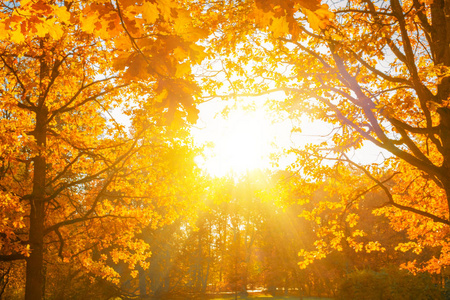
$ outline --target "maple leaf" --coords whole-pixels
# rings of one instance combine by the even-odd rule
[[[296,2],[300,4],[303,7],[308,9],[309,10],[314,11],[318,9],[320,5],[321,0],[296,0]]]
[[[68,23],[70,20],[71,15],[70,12],[68,12],[66,7],[64,6],[57,6],[57,5],[52,7],[55,15],[57,16],[60,21],[64,23]]]
[[[305,9],[304,11],[308,18],[308,22],[312,29],[316,31],[318,31],[322,28],[324,27],[324,23],[315,12]]]
[[[289,34],[289,25],[285,17],[280,17],[282,18],[273,18],[270,26],[270,30],[271,30],[274,36],[274,38],[277,38],[285,36],[287,34]]]
[[[12,30],[10,33],[10,40],[14,43],[15,43],[19,44],[25,41],[25,35],[19,30]]]
[[[272,20],[273,16],[273,13],[269,11],[270,12],[265,12],[261,9],[257,8],[253,11],[253,13],[252,17],[254,18],[256,24],[263,28],[264,28],[271,25]]]
[[[144,19],[145,19],[147,23],[153,23],[157,20],[159,16],[159,12],[157,8],[157,5],[148,1],[144,1],[144,2],[142,5],[142,15]]]
[[[161,13],[161,14],[165,20],[171,20],[172,18],[172,8],[173,10],[176,6],[175,3],[171,0],[156,0],[157,4],[158,2],[158,7]]]
[[[3,40],[7,38],[8,36],[8,31],[6,29],[6,24],[2,23],[0,23],[0,39]]]
[[[186,63],[179,64],[176,66],[176,70],[175,77],[179,78],[183,78],[187,75],[191,73],[191,67],[189,62],[184,62]]]
[[[181,47],[177,46],[173,51],[173,54],[175,58],[179,61],[183,61],[189,57],[189,55],[187,51]]]
[[[96,28],[96,24],[98,21],[98,15],[94,12],[90,12],[89,10],[89,14],[85,17],[83,15],[80,19],[81,23],[81,29],[87,33],[93,33]]]

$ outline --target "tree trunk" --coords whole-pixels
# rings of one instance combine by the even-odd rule
[[[450,109],[442,107],[437,109],[437,113],[440,115],[439,134],[442,142],[443,154],[444,161],[441,167],[443,170],[442,175],[440,179],[443,185],[447,198],[447,202],[449,209],[449,215],[450,213],[450,179],[448,175],[448,171],[450,170]],[[448,217],[450,220],[450,215]]]
[[[138,266],[139,278],[139,294],[141,299],[149,298],[148,297],[147,293],[146,278],[146,271],[140,266]]]
[[[44,231],[45,208],[46,160],[44,154],[40,151],[44,151],[46,143],[47,110],[44,106],[36,112],[36,124],[34,134],[40,153],[34,159],[33,189],[30,204],[30,221],[29,242],[31,250],[30,256],[27,258],[26,275],[25,300],[39,300],[43,298],[43,285],[44,281],[43,266],[43,259],[44,247],[43,243]]]

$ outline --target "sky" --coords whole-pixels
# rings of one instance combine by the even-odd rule
[[[232,102],[216,99],[199,105],[199,121],[191,130],[195,145],[200,147],[205,146],[204,154],[196,158],[197,164],[212,176],[220,177],[231,174],[238,175],[252,169],[267,169],[284,168],[295,161],[294,156],[282,152],[291,148],[301,148],[307,144],[323,141],[330,132],[332,127],[324,122],[301,120],[301,132],[292,132],[292,121],[287,118],[274,113],[269,106],[266,99],[259,97],[248,97]],[[387,157],[388,153],[382,153],[380,149],[368,142],[360,150],[348,153],[349,157],[356,162],[367,163],[381,162],[383,157]],[[279,160],[273,160],[273,154],[279,154]]]
[[[200,111],[199,120],[191,130],[196,146],[207,145],[203,157],[197,157],[197,163],[209,173],[219,177],[231,173],[241,173],[253,169],[264,169],[272,167],[271,153],[281,151],[289,144],[290,134],[290,128],[288,122],[275,122],[275,118],[264,104],[264,100],[241,99],[237,105],[231,108],[227,114],[223,113],[229,103],[219,100],[214,100],[204,103],[199,106]],[[254,107],[250,110],[244,108],[249,105]]]

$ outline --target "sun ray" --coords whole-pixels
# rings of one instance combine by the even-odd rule
[[[227,116],[216,113],[221,106],[216,104],[210,106],[217,110],[214,114],[209,107],[201,109],[201,112],[206,112],[202,115],[204,127],[200,129],[194,130],[193,135],[195,140],[200,143],[208,143],[212,146],[204,151],[204,156],[198,159],[198,163],[209,173],[218,177],[228,174],[238,175],[254,169],[264,169],[271,168],[272,162],[270,157],[273,152],[280,151],[276,144],[286,145],[290,134],[290,129],[285,124],[275,123],[273,119],[268,113],[263,104],[257,104],[258,107],[251,109],[247,109],[241,106],[234,107],[228,111]],[[278,143],[280,139],[284,139],[284,143]],[[215,115],[214,119],[210,115]]]

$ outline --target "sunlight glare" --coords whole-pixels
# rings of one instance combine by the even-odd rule
[[[228,116],[223,116],[217,113],[217,107],[210,106],[204,106],[200,111],[204,115],[200,116],[204,127],[193,131],[194,138],[198,143],[212,143],[210,148],[205,149],[204,156],[197,158],[197,163],[202,167],[210,174],[219,177],[229,174],[238,175],[254,169],[265,169],[271,167],[271,163],[270,154],[279,150],[275,145],[280,138],[289,138],[290,130],[285,125],[278,123],[274,123],[267,110],[263,107],[257,107],[252,110],[247,110],[241,107],[230,110]],[[214,108],[216,113],[211,113]]]
[[[295,161],[295,154],[281,153],[288,148],[301,149],[310,143],[317,144],[329,139],[332,131],[332,125],[318,121],[310,122],[306,118],[299,120],[301,124],[301,132],[291,132],[293,124],[288,120],[276,121],[274,115],[263,101],[244,102],[231,108],[227,116],[220,114],[227,105],[223,101],[209,102],[199,105],[200,110],[199,121],[191,131],[195,144],[200,147],[206,145],[202,155],[196,158],[196,163],[203,169],[212,176],[221,177],[226,175],[239,176],[256,169],[261,170],[279,168],[283,169]],[[370,143],[366,143],[362,149],[354,150],[347,153],[351,159],[358,163],[376,163],[381,161],[389,155]],[[279,155],[279,159],[275,161],[271,158],[272,154]],[[252,109],[245,109],[243,105],[252,106]]]

